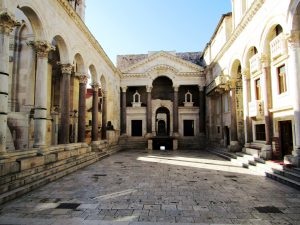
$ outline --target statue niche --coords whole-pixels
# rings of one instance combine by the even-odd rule
[[[133,98],[132,107],[141,107],[141,101],[140,100],[141,96],[138,92],[137,89],[134,95],[133,93]]]

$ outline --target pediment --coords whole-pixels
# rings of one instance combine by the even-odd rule
[[[123,73],[128,74],[141,74],[150,73],[154,71],[161,71],[173,73],[199,73],[203,71],[202,67],[188,61],[182,59],[173,54],[171,54],[167,52],[161,51],[149,56],[145,59],[132,65],[129,67],[122,70]]]

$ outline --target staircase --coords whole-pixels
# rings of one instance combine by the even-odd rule
[[[178,139],[178,149],[183,150],[195,150],[204,149],[204,145],[205,147],[203,140],[202,141],[200,137],[186,137]]]
[[[3,174],[0,178],[0,204],[8,201],[50,182],[58,179],[79,169],[92,164],[101,159],[108,156],[106,152],[93,152],[88,148],[77,148],[79,149],[64,150],[47,154],[43,156],[33,156],[24,158],[20,158],[18,161],[21,166],[18,172]],[[41,158],[45,158],[45,162],[40,164],[35,164]]]
[[[227,151],[227,149],[217,148],[212,148],[210,147],[206,149],[212,153],[217,155],[232,162],[233,164],[238,165],[256,172],[256,173],[267,176],[267,177],[300,190],[300,168],[294,168],[289,165],[284,165],[281,163],[268,160],[264,160],[259,158],[255,155],[253,155],[243,152],[232,153]]]
[[[122,150],[145,150],[143,149],[147,148],[147,139],[143,137],[120,137],[119,140],[119,144]]]

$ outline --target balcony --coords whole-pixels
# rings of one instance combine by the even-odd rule
[[[250,58],[250,71],[252,75],[254,73],[261,70],[261,63],[260,59],[259,54],[258,54],[254,55],[254,56]]]
[[[257,100],[249,102],[249,117],[256,117],[254,118],[260,119],[264,117],[264,108],[263,101],[261,100]]]
[[[287,54],[287,42],[282,32],[281,34],[280,34],[270,42],[271,55],[271,59],[273,60],[283,55]]]
[[[221,75],[217,76],[206,88],[206,94],[208,94],[212,92],[213,91],[218,91],[230,89],[229,88],[228,84],[229,80],[229,76]]]

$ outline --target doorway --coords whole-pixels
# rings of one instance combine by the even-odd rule
[[[194,136],[194,120],[184,120],[184,136]]]
[[[138,137],[137,136],[139,137],[142,136],[142,120],[132,120],[131,122],[131,126],[132,132],[131,130],[132,136]]]
[[[165,107],[161,107],[157,109],[156,114],[156,135],[159,136],[169,136],[170,132],[170,114],[169,110]]]
[[[230,146],[230,131],[228,126],[225,126],[224,129],[224,137],[225,141],[224,139],[225,146],[226,148],[229,144]]]
[[[293,138],[292,127],[292,123],[289,119],[288,121],[280,121],[279,124],[280,132],[281,150],[281,155],[282,159],[283,159],[285,155],[291,155],[293,150]]]

